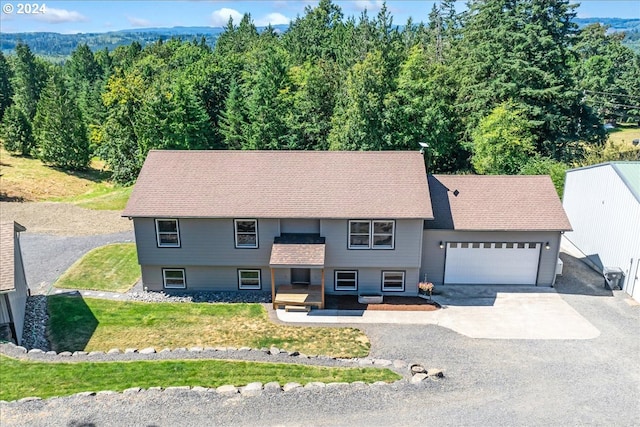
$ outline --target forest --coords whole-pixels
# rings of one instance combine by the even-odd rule
[[[143,47],[138,41],[113,49],[91,50],[87,44],[79,44],[63,64],[55,64],[33,54],[28,44],[19,42],[11,55],[0,54],[0,120],[4,147],[15,154],[38,157],[47,164],[69,170],[85,169],[94,156],[103,159],[117,184],[133,184],[149,149],[328,150],[418,150],[420,142],[428,144],[427,155],[430,173],[551,174],[558,183],[566,168],[598,161],[608,148],[610,159],[636,158],[638,151],[607,147],[604,123],[640,122],[640,55],[622,44],[623,34],[610,32],[598,23],[578,29],[574,22],[576,5],[567,0],[471,0],[467,11],[456,13],[453,0],[444,0],[432,8],[427,23],[406,22],[396,26],[386,6],[375,16],[344,17],[340,8],[329,0],[320,0],[316,6],[310,6],[283,33],[269,27],[259,32],[248,14],[237,23],[230,20],[212,47],[205,38],[158,40]]]

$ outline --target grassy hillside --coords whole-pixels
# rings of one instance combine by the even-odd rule
[[[91,166],[88,170],[80,172],[68,172],[44,165],[39,159],[11,155],[4,148],[0,148],[0,201],[53,201],[70,202],[86,208],[104,210],[122,210],[131,192],[131,187],[122,187],[114,186],[109,180],[109,173],[104,170],[104,165],[97,161],[93,161]]]

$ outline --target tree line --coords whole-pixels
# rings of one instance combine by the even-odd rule
[[[47,163],[67,169],[83,169],[95,155],[108,164],[115,182],[126,184],[134,182],[149,149],[336,150],[416,150],[419,142],[428,143],[429,167],[432,172],[523,173],[559,173],[569,164],[580,163],[589,147],[604,144],[603,120],[640,120],[640,56],[623,45],[620,36],[595,23],[579,31],[573,21],[576,6],[568,0],[471,0],[467,11],[456,13],[453,0],[444,0],[433,7],[426,23],[407,22],[400,30],[385,5],[376,16],[344,17],[340,8],[329,0],[321,0],[316,7],[309,6],[282,34],[269,27],[259,33],[248,14],[238,24],[230,20],[212,48],[203,40],[183,41],[179,39],[161,40],[143,47],[138,43],[93,52],[85,43],[78,46],[62,66],[35,57],[27,44],[18,43],[14,55],[0,57],[0,113],[5,149],[19,154],[37,156]],[[611,102],[611,97],[626,97],[627,103]]]

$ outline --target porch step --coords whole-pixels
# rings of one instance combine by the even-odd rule
[[[288,312],[309,312],[311,311],[311,307],[309,306],[301,306],[285,305],[285,311]]]

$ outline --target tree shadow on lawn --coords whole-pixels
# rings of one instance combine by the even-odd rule
[[[110,180],[111,176],[111,172],[97,169],[90,167],[83,170],[72,170],[54,166],[50,166],[51,168],[63,173],[73,176],[91,181],[97,183],[101,183]]]
[[[80,294],[75,291],[67,293],[48,296],[48,306],[49,318],[47,327],[49,341],[51,345],[51,349],[57,352],[70,351],[81,351],[85,349],[96,329],[98,325],[98,321],[89,308]]]

